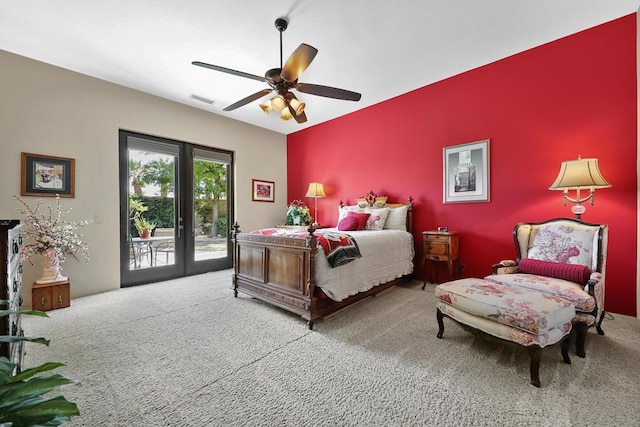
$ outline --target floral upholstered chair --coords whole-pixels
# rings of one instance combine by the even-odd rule
[[[584,344],[588,328],[595,325],[598,334],[604,335],[601,325],[604,317],[605,273],[608,229],[606,225],[587,223],[576,219],[560,218],[537,223],[521,223],[515,226],[513,234],[516,248],[516,260],[505,260],[493,266],[495,274],[485,277],[486,280],[545,293],[549,293],[572,302],[577,313],[572,322],[576,335],[576,354],[581,357],[585,357]]]

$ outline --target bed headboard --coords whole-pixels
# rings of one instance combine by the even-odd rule
[[[339,205],[341,209],[346,207],[347,208],[352,207],[355,209],[365,210],[366,208],[375,209],[387,208],[392,209],[401,209],[406,210],[406,230],[412,233],[413,229],[412,213],[413,205],[413,200],[411,196],[408,198],[407,203],[387,203],[388,196],[375,194],[372,190],[369,193],[356,199],[356,205],[345,205],[341,199]]]

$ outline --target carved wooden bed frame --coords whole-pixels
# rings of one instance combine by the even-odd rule
[[[316,288],[316,276],[314,259],[317,249],[317,239],[314,226],[307,227],[308,235],[304,237],[273,236],[240,232],[238,222],[233,225],[234,263],[233,287],[236,298],[239,291],[286,310],[300,315],[304,319],[308,321],[308,326],[311,330],[316,319],[324,317],[360,300],[380,292],[403,281],[407,276],[398,278],[337,302],[324,295],[320,288]],[[407,231],[412,232],[412,198],[409,198],[407,213]],[[406,204],[386,204],[385,207],[397,208]]]

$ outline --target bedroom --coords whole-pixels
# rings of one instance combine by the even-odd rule
[[[3,135],[1,168],[4,184],[0,192],[0,218],[16,217],[14,196],[20,189],[20,152],[30,152],[76,158],[76,198],[63,200],[78,219],[91,218],[95,223],[84,231],[92,253],[89,264],[68,261],[64,269],[72,279],[72,298],[119,289],[119,227],[117,130],[128,129],[234,151],[236,155],[236,213],[244,231],[277,224],[292,199],[303,198],[308,182],[323,182],[329,196],[318,201],[320,223],[335,223],[339,199],[352,199],[371,190],[389,195],[393,202],[402,202],[410,195],[414,200],[414,236],[442,225],[461,233],[460,256],[467,275],[485,275],[494,261],[514,256],[511,231],[515,223],[569,215],[569,206],[563,206],[561,194],[547,189],[557,174],[559,162],[581,156],[599,158],[601,171],[614,187],[597,192],[595,206],[587,206],[585,221],[608,223],[610,228],[607,298],[607,310],[615,314],[638,316],[637,253],[637,15],[633,13],[434,83],[320,125],[286,134],[271,131],[41,62],[0,50],[0,127]],[[442,148],[485,139],[490,139],[491,195],[490,203],[442,204]],[[276,182],[276,203],[251,202],[251,180],[255,178]],[[40,266],[27,266],[23,292],[27,308],[31,302],[30,285],[40,273]],[[319,153],[325,162],[314,161]]]

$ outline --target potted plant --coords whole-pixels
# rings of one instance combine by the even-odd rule
[[[134,218],[134,225],[138,232],[141,238],[145,239],[150,237],[152,231],[158,224],[151,222],[146,219],[141,215]]]
[[[134,226],[138,232],[139,236],[144,239],[149,238],[153,229],[156,228],[157,224],[148,220],[142,216],[142,213],[148,211],[148,207],[143,204],[140,200],[134,199],[129,199],[129,209],[130,217],[133,221]]]
[[[76,404],[67,400],[61,395],[54,393],[59,388],[77,382],[59,374],[41,375],[43,373],[65,365],[61,363],[48,362],[34,368],[26,369],[18,373],[15,363],[5,357],[0,357],[0,425],[28,426],[37,425],[56,426],[68,421],[73,416],[80,415]],[[0,343],[16,343],[20,341],[26,341],[49,345],[49,341],[43,338],[32,338],[21,336],[0,335]],[[0,316],[21,315],[33,315],[48,317],[45,312],[33,310],[14,310],[0,309]],[[0,306],[8,307],[9,302],[5,300],[0,300]]]

